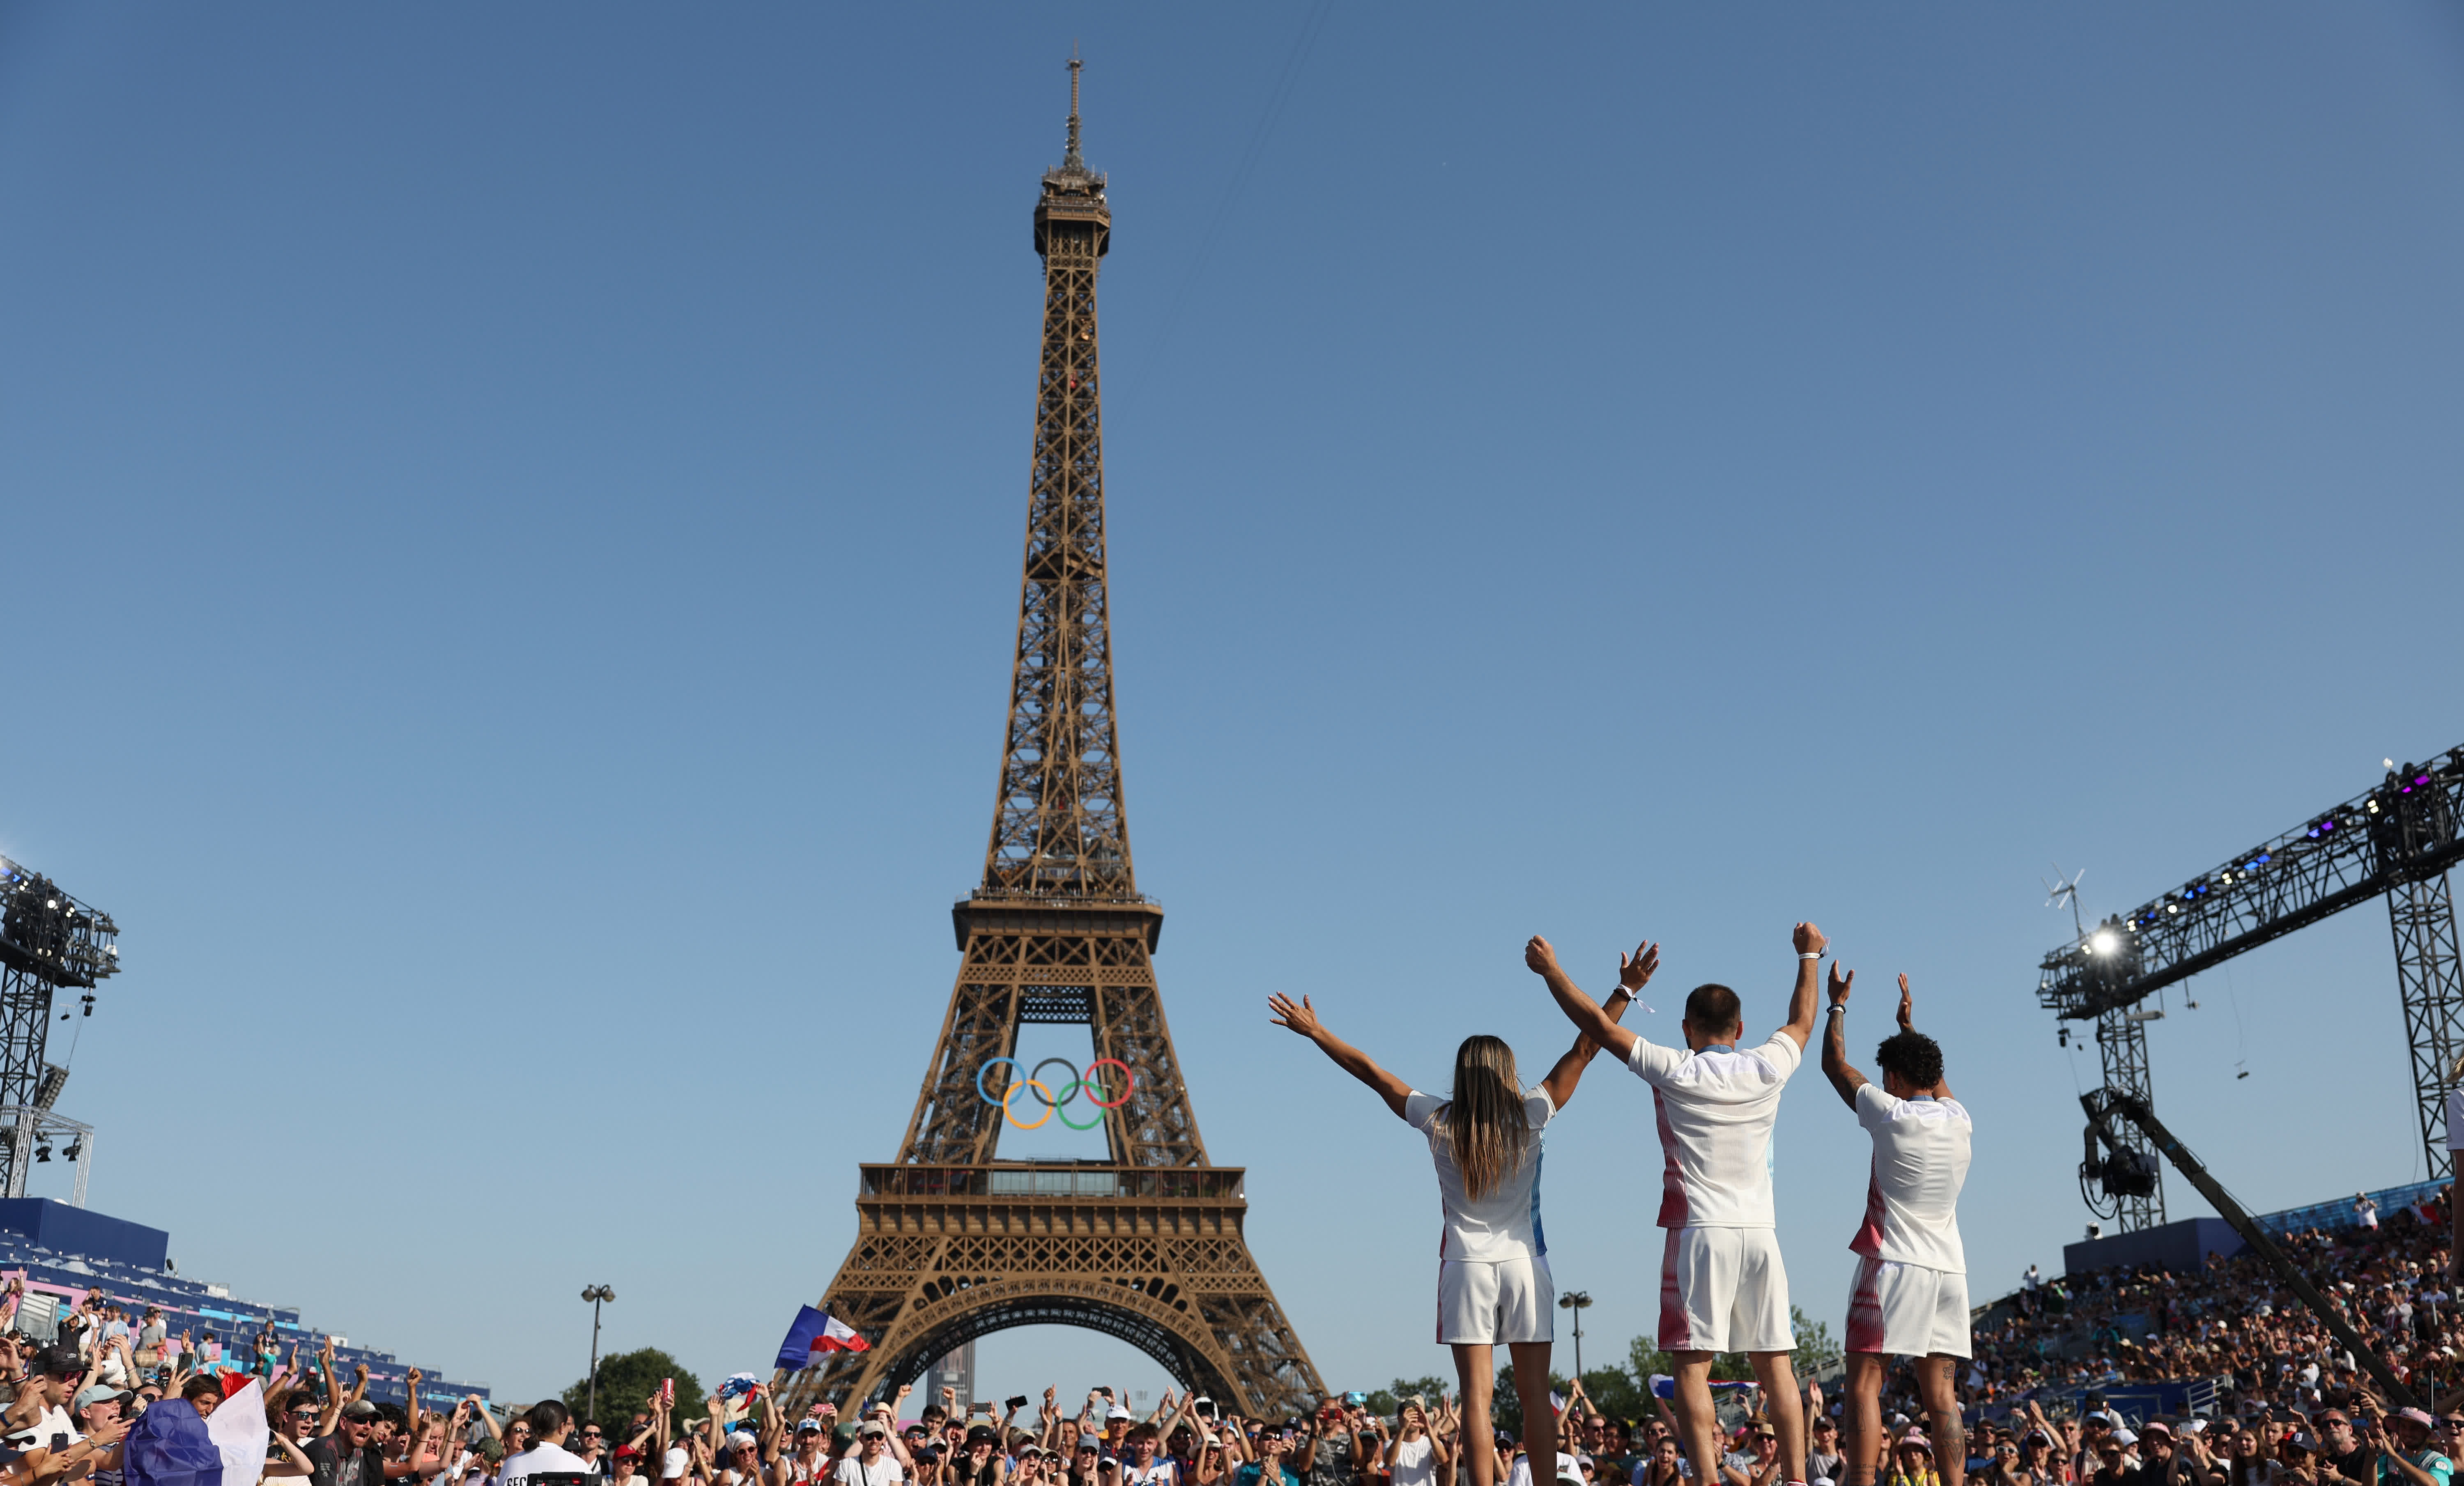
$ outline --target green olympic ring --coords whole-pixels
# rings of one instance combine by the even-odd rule
[[[1000,1057],[984,1060],[975,1080],[978,1092],[984,1104],[1000,1105],[1010,1127],[1025,1130],[1040,1129],[1057,1116],[1068,1129],[1094,1130],[1103,1123],[1101,1114],[1085,1124],[1069,1120],[1061,1110],[1083,1091],[1099,1109],[1116,1109],[1126,1104],[1134,1087],[1134,1073],[1120,1059],[1100,1059],[1089,1064],[1084,1076],[1067,1058],[1045,1058],[1031,1072],[1015,1059]],[[1022,1088],[1027,1089],[1047,1113],[1031,1123],[1022,1122],[1012,1103]],[[1007,1064],[1018,1075],[997,1099],[984,1085],[984,1077],[995,1064]],[[1102,1097],[1106,1086],[1089,1077],[1107,1063],[1120,1070],[1124,1082],[1117,1097],[1108,1100]],[[1058,1093],[1039,1077],[1044,1069],[1055,1063],[1068,1069],[1072,1076]]]

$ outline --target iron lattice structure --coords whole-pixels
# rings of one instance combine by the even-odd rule
[[[2152,1102],[2143,1023],[2129,1010],[2156,991],[2376,896],[2387,898],[2427,1170],[2434,1180],[2453,1174],[2445,1135],[2444,1095],[2449,1074],[2464,1048],[2464,958],[2460,958],[2448,870],[2464,855],[2464,747],[2389,771],[2380,784],[2123,915],[2108,919],[2043,958],[2038,1001],[2063,1019],[2096,1020],[2107,1087]],[[2122,1199],[2124,1231],[2165,1221],[2161,1188],[2152,1199]],[[2135,1125],[2124,1139],[2154,1155]]]
[[[980,886],[952,910],[962,961],[940,1035],[895,1164],[862,1167],[856,1242],[822,1304],[872,1344],[799,1372],[788,1396],[848,1403],[884,1396],[954,1349],[995,1331],[1029,1324],[1069,1324],[1111,1334],[1152,1355],[1182,1385],[1252,1416],[1298,1413],[1324,1396],[1322,1383],[1244,1241],[1243,1170],[1210,1165],[1176,1056],[1152,964],[1164,915],[1136,890],[1124,810],[1109,638],[1096,285],[1111,225],[1104,177],[1086,168],[1081,153],[1076,60],[1064,164],[1044,176],[1033,239],[1045,270],[1045,291],[1017,646],[997,805]],[[1011,1064],[1023,1024],[1087,1025],[1097,1060],[1117,1060],[1132,1074],[1119,1105],[1102,1111],[1108,1157],[1101,1162],[1000,1161],[996,1154]]]
[[[47,1040],[56,990],[88,991],[119,969],[117,928],[110,916],[71,897],[45,877],[0,857],[0,1107],[9,1113],[5,1130],[0,1132],[0,1195],[23,1196],[35,1141],[55,1126],[65,1129],[71,1124],[48,1117],[66,1079],[66,1071],[47,1062]],[[76,1194],[81,1207],[86,1169],[82,1140]]]

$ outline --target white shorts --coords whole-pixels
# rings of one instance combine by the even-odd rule
[[[1787,1283],[1775,1230],[1767,1228],[1687,1227],[1666,1231],[1657,1344],[1664,1351],[1743,1352],[1790,1351],[1793,1345]]]
[[[1438,1344],[1470,1344],[1493,1345],[1553,1342],[1554,1284],[1545,1257],[1489,1262],[1448,1259],[1441,1262],[1438,1291]]]
[[[1843,1345],[1846,1351],[1916,1357],[1942,1355],[1966,1359],[1971,1356],[1969,1297],[1964,1274],[1941,1271],[1911,1264],[1859,1257],[1853,1280]]]

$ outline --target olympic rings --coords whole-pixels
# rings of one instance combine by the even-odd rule
[[[1128,1104],[1134,1087],[1134,1073],[1123,1060],[1105,1058],[1090,1063],[1083,1076],[1069,1059],[1047,1057],[1030,1070],[1014,1058],[999,1057],[986,1060],[979,1067],[975,1082],[979,1100],[1000,1106],[1010,1127],[1025,1130],[1042,1128],[1057,1116],[1067,1128],[1089,1131],[1102,1125],[1101,1114],[1083,1125],[1059,1112],[1082,1093],[1100,1109],[1117,1109]],[[997,1064],[1006,1064],[1014,1074],[1001,1095],[996,1098],[985,1085],[985,1075]],[[1029,1091],[1030,1100],[1044,1108],[1044,1115],[1030,1123],[1021,1120],[1013,1103],[1022,1088]],[[1121,1080],[1116,1097],[1106,1099],[1107,1086],[1093,1075],[1107,1064],[1118,1070]],[[1041,1080],[1041,1074],[1055,1063],[1069,1071],[1070,1077],[1056,1092],[1054,1083]]]
[[[1005,1115],[1014,1127],[1023,1130],[1038,1129],[1050,1121],[1057,1112],[1059,1104],[1050,1099],[1050,1091],[1038,1081],[1031,1078],[1005,1089],[1001,1104]],[[1010,1100],[1021,1087],[1035,1089],[1045,1095],[1046,1112],[1043,1117],[1031,1124],[1018,1122],[1016,1111],[1010,1107]]]

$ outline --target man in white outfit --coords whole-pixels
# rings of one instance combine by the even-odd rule
[[[1969,1167],[1972,1121],[1947,1086],[1940,1045],[1914,1029],[1907,976],[1900,975],[1899,1031],[1876,1049],[1883,1082],[1878,1086],[1846,1061],[1844,1022],[1854,973],[1843,974],[1834,964],[1821,1069],[1870,1135],[1874,1148],[1865,1213],[1849,1246],[1858,1257],[1844,1335],[1848,1395],[1847,1486],[1872,1486],[1883,1446],[1879,1399],[1889,1357],[1914,1358],[1920,1394],[1930,1418],[1932,1449],[1946,1486],[1963,1486],[1968,1451],[1953,1378],[1956,1360],[1971,1357],[1969,1299],[1955,1206]]]
[[[1793,1342],[1786,1278],[1776,1235],[1770,1147],[1779,1099],[1813,1032],[1825,936],[1810,922],[1793,927],[1798,970],[1786,1023],[1761,1045],[1739,1049],[1743,1022],[1738,995],[1727,986],[1705,983],[1688,994],[1682,1026],[1685,1051],[1653,1044],[1617,1023],[1564,973],[1545,938],[1527,945],[1527,961],[1574,1024],[1651,1085],[1664,1169],[1658,1224],[1667,1231],[1662,1260],[1658,1344],[1674,1358],[1677,1420],[1698,1482],[1719,1481],[1722,1460],[1708,1372],[1719,1352],[1747,1353],[1778,1440],[1784,1482],[1803,1483],[1806,1448],[1803,1412],[1790,1359]],[[1620,966],[1658,962],[1658,946],[1645,944]]]

